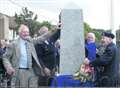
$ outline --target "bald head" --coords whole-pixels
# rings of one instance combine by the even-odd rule
[[[39,33],[41,35],[48,32],[48,27],[44,26],[40,28]]]

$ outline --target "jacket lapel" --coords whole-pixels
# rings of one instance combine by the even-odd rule
[[[20,40],[18,38],[16,45],[16,55],[19,59],[20,57],[20,53],[21,55],[20,48]]]
[[[15,52],[15,56],[14,59],[15,57],[14,61],[15,59],[14,63],[17,63],[15,65],[17,69],[18,67],[20,56],[20,46],[19,48],[20,45],[19,38],[14,44],[15,49],[14,54]]]
[[[38,60],[38,58],[36,52],[36,51],[33,44],[31,42],[30,44],[31,48],[31,52],[34,60],[35,60],[37,64],[41,69],[41,66]]]

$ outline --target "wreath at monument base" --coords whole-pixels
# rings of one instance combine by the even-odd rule
[[[76,80],[80,80],[82,82],[91,81],[92,80],[92,76],[94,71],[94,68],[89,66],[89,65],[82,64],[80,67],[79,71],[75,72],[75,74],[73,74],[73,78]]]

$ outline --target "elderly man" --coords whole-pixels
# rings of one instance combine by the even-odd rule
[[[27,88],[30,83],[31,86],[32,84],[32,87],[37,88],[37,78],[36,74],[39,73],[41,73],[41,75],[44,75],[44,69],[42,69],[41,63],[39,63],[36,53],[34,46],[34,44],[41,43],[47,39],[48,38],[54,35],[60,31],[58,30],[53,33],[48,33],[34,39],[30,38],[29,31],[29,29],[27,25],[21,24],[18,31],[19,35],[19,39],[14,42],[7,48],[6,52],[3,56],[3,61],[4,67],[5,67],[7,72],[9,75],[17,77],[17,82],[15,79],[14,81],[16,82],[16,86],[18,86],[19,85],[19,81],[20,79],[20,88],[22,87],[23,88]],[[34,81],[31,80],[34,79]],[[28,83],[29,81],[29,84]]]
[[[55,72],[56,64],[56,54],[55,56],[56,50],[55,51],[56,46],[55,48],[55,43],[60,36],[60,33],[58,33],[54,36],[52,36],[50,37],[42,43],[40,44],[36,44],[35,47],[38,57],[39,61],[42,62],[43,62],[42,67],[45,69],[46,73],[45,74],[47,75],[43,76],[40,76],[39,79],[39,85],[42,86],[49,86],[46,84],[50,83],[48,82],[49,80],[47,79],[51,76],[54,76]],[[40,28],[39,33],[41,35],[42,35],[48,32],[48,28],[45,26],[44,26]]]
[[[102,73],[101,86],[104,87],[114,86],[114,78],[116,74],[115,73],[115,66],[116,52],[116,46],[113,42],[114,35],[111,33],[109,33],[105,32],[103,36],[103,40],[105,45],[106,45],[106,47],[102,55],[98,56],[100,55],[97,55],[97,59],[96,59],[90,62],[87,58],[85,61],[86,64],[89,64],[94,67],[99,66],[103,66],[104,67],[104,71]]]

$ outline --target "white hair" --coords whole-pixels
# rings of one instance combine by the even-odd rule
[[[18,33],[22,33],[20,32],[24,29],[28,29],[29,32],[29,29],[27,25],[23,24],[21,24],[18,30]]]
[[[94,43],[96,38],[94,33],[93,32],[89,32],[87,35],[87,37],[90,36],[93,38],[93,41]]]

